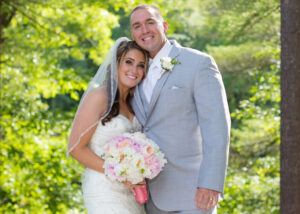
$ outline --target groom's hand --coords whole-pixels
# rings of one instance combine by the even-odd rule
[[[207,210],[217,205],[219,196],[219,192],[217,191],[199,187],[198,189],[197,187],[196,197],[195,195],[195,200],[197,204],[197,208],[200,209]]]

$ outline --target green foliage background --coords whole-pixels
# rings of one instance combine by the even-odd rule
[[[279,81],[279,56],[280,52],[279,29],[280,23],[279,0],[194,0],[186,1],[182,0],[158,1],[119,0],[115,1],[105,0],[47,0],[2,0],[1,5],[1,73],[0,186],[0,213],[83,213],[84,209],[81,196],[80,174],[71,167],[71,162],[78,163],[66,157],[66,146],[71,124],[80,96],[101,63],[105,54],[115,39],[121,36],[130,37],[129,18],[130,10],[136,5],[142,3],[152,3],[160,7],[164,16],[169,23],[168,38],[176,40],[183,45],[206,52],[214,57],[222,73],[226,88],[232,117],[232,125],[230,155],[224,198],[219,204],[219,213],[279,213],[279,104],[280,100]]]

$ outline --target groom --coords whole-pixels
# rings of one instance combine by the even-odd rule
[[[170,213],[193,214],[216,213],[216,205],[223,190],[228,158],[230,127],[230,118],[225,91],[220,73],[213,58],[197,50],[182,47],[175,41],[170,41],[166,38],[167,24],[163,19],[159,9],[151,5],[143,4],[134,8],[130,17],[131,32],[133,40],[140,46],[150,53],[150,65],[147,76],[141,84],[137,86],[132,105],[134,112],[144,128],[144,132],[147,136],[158,144],[168,161],[162,172],[155,178],[148,181],[149,197],[146,206],[147,214]],[[173,60],[171,64],[167,64],[168,58]]]

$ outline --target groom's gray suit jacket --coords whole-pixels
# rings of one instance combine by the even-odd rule
[[[173,46],[169,56],[181,63],[174,66],[172,72],[165,72],[157,82],[152,95],[147,114],[146,113],[141,98],[141,85],[137,86],[134,97],[132,101],[132,106],[137,118],[143,126],[144,133],[151,139],[158,144],[161,150],[165,155],[168,162],[161,173],[155,178],[148,181],[149,189],[153,202],[159,209],[172,211],[177,210],[193,210],[197,208],[194,199],[197,187],[202,187],[223,192],[226,171],[228,159],[228,154],[230,134],[230,116],[225,91],[220,73],[213,58],[199,51],[182,47],[175,41],[170,41]]]

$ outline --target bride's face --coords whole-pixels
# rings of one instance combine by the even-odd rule
[[[118,68],[118,82],[119,88],[120,90],[124,90],[135,87],[142,79],[144,75],[146,67],[146,62],[144,54],[140,51],[135,49],[131,49],[124,55],[120,62],[120,64]]]

